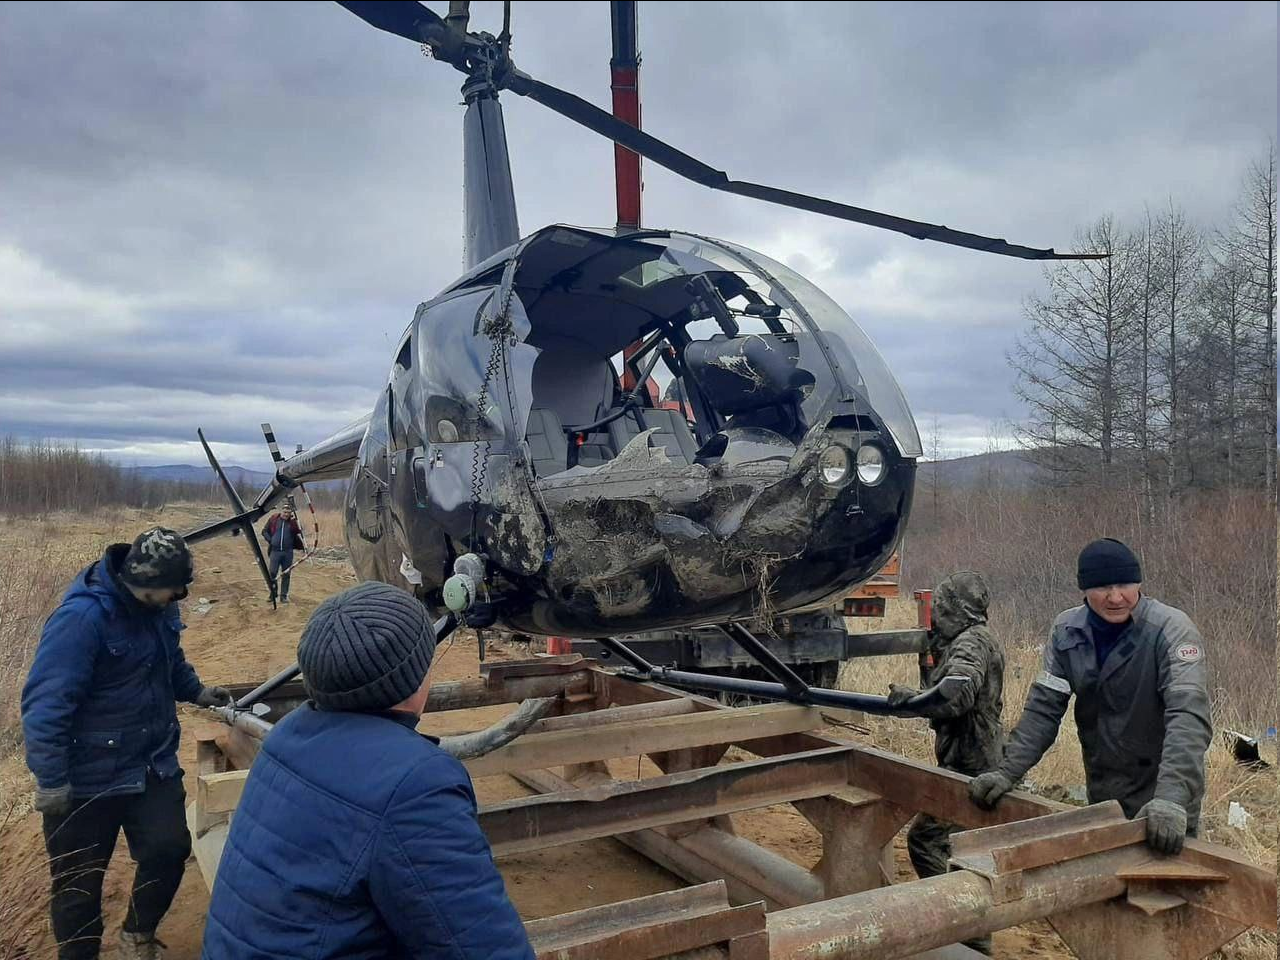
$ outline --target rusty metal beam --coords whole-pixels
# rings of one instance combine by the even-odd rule
[[[790,800],[819,796],[842,789],[847,782],[848,748],[836,748],[772,759],[747,762],[685,772],[634,782],[598,786],[559,794],[505,802],[480,810],[480,823],[497,857],[505,855],[763,807]]]
[[[733,957],[733,942],[764,932],[764,904],[730,907],[724,883],[716,882],[588,909],[526,924],[526,929],[539,960],[654,960],[709,946],[725,944]]]
[[[1033,871],[1025,876],[1023,897],[1004,903],[995,903],[988,880],[964,870],[781,911],[769,915],[770,957],[776,960],[895,960],[1048,916],[1058,912],[1123,895],[1126,884],[1115,875],[1116,871],[1146,856],[1140,848],[1126,848]]]

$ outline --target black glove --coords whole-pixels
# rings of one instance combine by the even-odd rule
[[[1013,789],[1014,783],[1007,775],[998,771],[990,771],[973,778],[969,785],[969,797],[978,806],[986,810],[994,809],[997,802],[1002,796]]]
[[[203,686],[195,700],[196,705],[203,707],[230,706],[233,698],[229,690],[220,686]]]
[[[887,697],[887,702],[889,707],[895,709],[901,708],[909,700],[919,694],[919,691],[914,688],[891,683],[889,693]]]
[[[1153,799],[1140,809],[1135,819],[1146,817],[1146,843],[1154,850],[1165,855],[1176,855],[1182,851],[1187,829],[1187,811],[1183,806],[1171,801],[1159,799]]]
[[[59,816],[67,814],[71,810],[72,798],[70,783],[54,788],[44,788],[37,785],[34,796],[34,807],[39,813]]]

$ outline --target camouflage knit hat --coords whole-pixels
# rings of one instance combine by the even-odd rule
[[[989,590],[983,578],[974,571],[960,571],[949,576],[937,585],[934,594],[934,620],[936,632],[946,639],[952,638],[973,624],[986,622],[989,602]]]
[[[124,560],[118,575],[122,582],[139,589],[182,589],[194,580],[194,564],[192,555],[183,537],[175,531],[160,526],[145,531],[136,538]]]

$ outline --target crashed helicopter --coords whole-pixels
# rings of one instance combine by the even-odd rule
[[[421,44],[424,51],[464,72],[464,275],[418,308],[394,351],[389,374],[370,415],[292,458],[278,460],[275,480],[246,508],[223,478],[237,515],[191,533],[196,541],[228,531],[242,532],[266,571],[251,523],[305,481],[346,479],[345,535],[356,574],[410,589],[430,607],[527,633],[599,638],[670,626],[722,624],[765,660],[768,647],[734,624],[768,608],[781,613],[828,604],[876,572],[900,542],[910,511],[920,439],[905,397],[871,340],[838,303],[789,267],[737,244],[681,231],[642,229],[637,216],[640,156],[710,188],[985,252],[1038,260],[1073,257],[736,180],[638,129],[638,108],[611,113],[518,71],[510,59],[509,17],[500,36],[468,31],[467,3],[452,3],[446,19],[415,2],[345,2],[341,5],[374,27]],[[554,225],[520,238],[499,93],[525,96],[612,140],[635,165],[636,214],[610,230]],[[634,46],[634,4],[614,4],[615,67]],[[667,380],[667,402],[659,402],[657,379]]]

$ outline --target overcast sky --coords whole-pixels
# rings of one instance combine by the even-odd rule
[[[283,445],[310,444],[369,409],[389,366],[393,344],[415,309],[461,272],[461,75],[330,3],[0,4],[0,435],[70,438],[132,463],[203,462],[193,433],[202,424],[227,462],[263,467],[270,462],[257,423],[272,420]],[[1206,225],[1224,220],[1246,168],[1277,134],[1276,4],[874,4],[640,3],[644,127],[736,176],[1034,245],[1069,249],[1075,231],[1108,211],[1126,220],[1173,198]],[[784,260],[827,290],[868,330],[902,383],[924,435],[937,417],[951,453],[981,451],[990,423],[1022,416],[1004,355],[1023,324],[1021,302],[1042,283],[1037,264],[945,247],[705,190],[646,165],[645,223],[726,237]],[[611,144],[526,100],[503,97],[523,232],[554,221],[603,226],[614,221]],[[592,3],[513,3],[514,60],[526,72],[608,106],[609,4]],[[474,3],[472,26],[499,30],[500,4]]]

